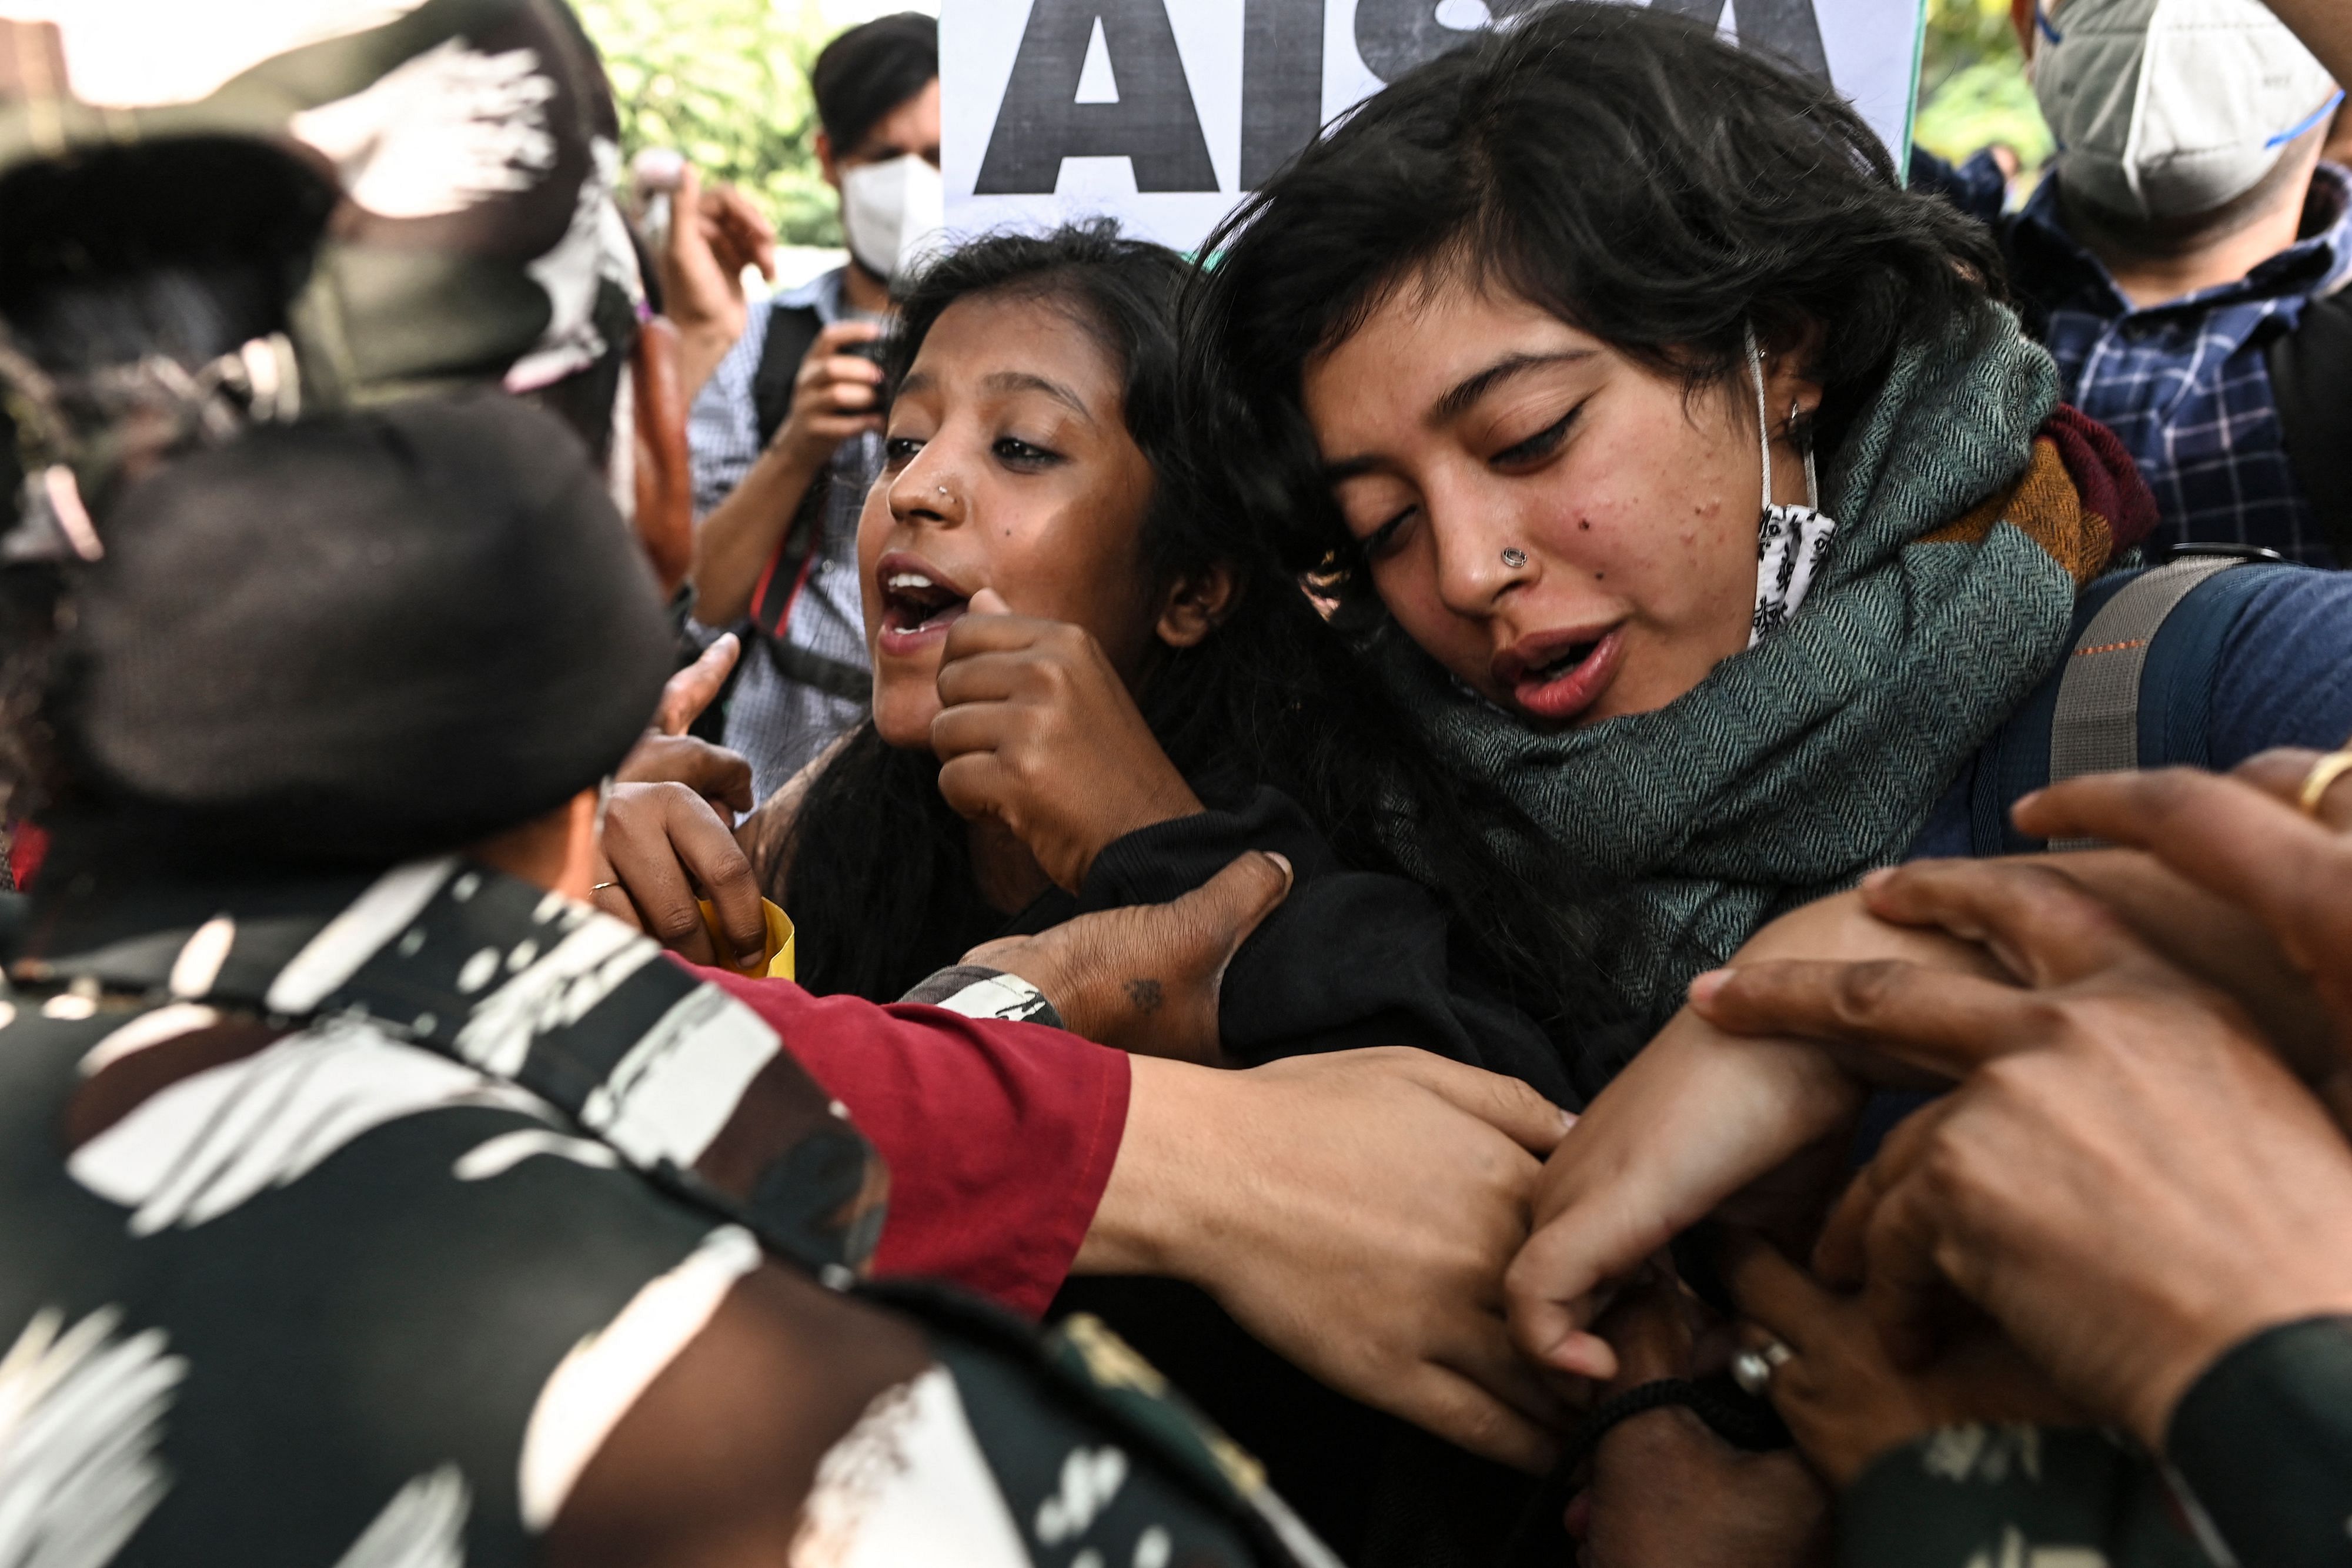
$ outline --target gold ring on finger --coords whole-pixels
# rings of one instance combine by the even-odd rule
[[[2336,751],[2323,757],[2313,766],[2303,785],[2298,801],[2299,809],[2307,816],[2318,821],[2320,806],[2330,789],[2347,773],[2352,773],[2352,749]]]

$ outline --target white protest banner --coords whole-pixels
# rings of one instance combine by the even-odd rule
[[[1474,29],[1541,7],[1542,0],[945,0],[940,15],[949,224],[954,234],[1044,226],[1096,212],[1116,214],[1134,235],[1194,250],[1219,220],[1335,117]],[[1924,0],[1654,0],[1830,78],[1898,154],[1907,146],[1924,24]]]

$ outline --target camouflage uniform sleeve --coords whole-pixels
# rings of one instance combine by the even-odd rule
[[[1047,1335],[977,1301],[919,1282],[863,1286],[858,1294],[921,1322],[1005,1507],[1006,1535],[1020,1545],[1006,1560],[1053,1568],[1341,1568],[1341,1563],[1268,1486],[1265,1469],[1171,1387],[1162,1375],[1096,1318],[1075,1313]]]
[[[2158,1469],[2126,1442],[2095,1429],[1975,1425],[1939,1431],[1883,1456],[1853,1483],[1839,1504],[1839,1568],[2214,1568]]]
[[[2241,1564],[2276,1568],[2352,1563],[2352,1318],[2328,1317],[2284,1325],[2259,1333],[2223,1355],[2190,1388],[2174,1413],[2166,1445],[2178,1480]]]

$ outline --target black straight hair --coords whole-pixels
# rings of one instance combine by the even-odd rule
[[[855,153],[875,127],[898,107],[921,93],[939,75],[937,20],[918,12],[901,12],[850,28],[835,38],[820,53],[811,70],[811,87],[820,123],[830,137],[836,157]]]
[[[1711,27],[1654,6],[1561,0],[1409,73],[1308,148],[1223,224],[1204,252],[1222,256],[1187,302],[1187,337],[1204,434],[1224,452],[1259,452],[1268,461],[1240,471],[1231,503],[1250,508],[1297,570],[1329,569],[1360,590],[1355,552],[1323,479],[1300,402],[1305,367],[1351,336],[1399,290],[1454,283],[1517,295],[1696,393],[1739,373],[1748,328],[1769,352],[1811,343],[1806,372],[1825,392],[1806,436],[1826,456],[1878,386],[1906,333],[1936,333],[2003,287],[1991,235],[1935,195],[1906,191],[1885,147],[1830,85],[1723,41]]]
[[[1552,909],[1542,877],[1523,868],[1540,855],[1531,826],[1517,835],[1522,860],[1507,859],[1480,830],[1517,819],[1506,801],[1439,765],[1244,519],[1205,503],[1189,441],[1175,308],[1191,270],[1172,251],[1121,236],[1112,224],[1095,223],[1041,236],[992,235],[950,253],[908,286],[884,362],[891,385],[902,382],[940,317],[963,298],[1013,296],[1053,301],[1095,337],[1121,370],[1124,424],[1155,474],[1139,542],[1150,590],[1224,566],[1237,577],[1238,599],[1211,634],[1192,649],[1156,648],[1136,694],[1140,712],[1171,760],[1213,808],[1262,784],[1282,789],[1307,813],[1342,861],[1358,869],[1405,874],[1383,841],[1409,826],[1435,873],[1427,883],[1454,917],[1465,960],[1532,1016],[1550,1021],[1593,997],[1574,936]],[[966,827],[939,795],[936,757],[884,746],[869,719],[814,780],[782,847],[785,874],[769,889],[799,925],[801,977],[812,990],[888,1000],[1007,923],[984,904],[974,883]]]

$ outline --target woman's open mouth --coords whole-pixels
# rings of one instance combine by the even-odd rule
[[[1518,706],[1530,716],[1549,725],[1570,723],[1596,704],[1616,674],[1622,660],[1622,628],[1613,628],[1596,637],[1545,636],[1525,639],[1496,660],[1496,672]]]
[[[937,641],[943,641],[950,626],[965,613],[971,596],[922,560],[894,554],[878,562],[877,575],[882,601],[878,639],[882,652],[894,654],[911,653]]]

